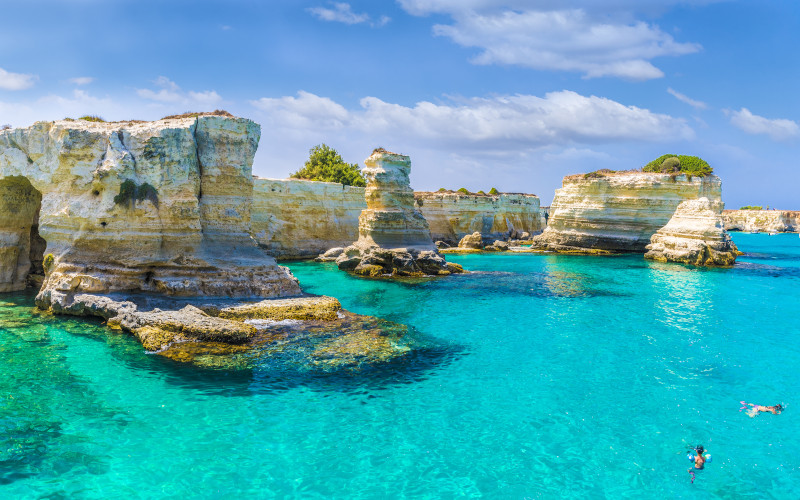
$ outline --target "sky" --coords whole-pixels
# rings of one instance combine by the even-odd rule
[[[0,0],[0,123],[22,128],[38,121],[93,114],[109,120],[151,120],[183,112],[223,109],[261,124],[261,140],[252,169],[257,176],[283,178],[302,167],[312,147],[323,142],[339,151],[346,161],[360,164],[378,146],[412,157],[411,183],[414,190],[458,189],[535,193],[548,205],[563,176],[602,169],[625,170],[638,168],[665,153],[695,155],[705,159],[722,179],[726,209],[755,204],[782,209],[800,209],[797,187],[800,138],[800,60],[800,2],[789,0],[376,0],[365,1],[255,0]]]

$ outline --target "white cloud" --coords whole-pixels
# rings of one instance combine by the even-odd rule
[[[383,15],[375,21],[372,21],[370,16],[365,13],[358,14],[352,11],[352,7],[348,3],[332,2],[332,8],[318,7],[307,8],[306,11],[310,13],[315,17],[324,21],[339,22],[351,25],[364,23],[368,23],[373,27],[381,27],[387,24],[391,19],[390,17]]]
[[[164,76],[160,76],[152,83],[161,88],[157,90],[149,89],[137,89],[136,92],[139,97],[162,104],[190,106],[198,106],[206,108],[215,106],[219,104],[223,101],[222,97],[214,90],[184,92],[176,83]]]
[[[697,109],[707,109],[707,104],[701,101],[695,100],[690,98],[684,94],[678,92],[671,88],[668,88],[666,91],[680,101],[685,103]]]
[[[694,133],[685,121],[632,106],[627,106],[609,99],[593,96],[586,97],[571,91],[551,92],[543,97],[520,95],[467,99],[446,104],[420,102],[411,107],[386,102],[376,97],[366,97],[360,100],[361,109],[350,110],[328,98],[300,91],[298,97],[264,98],[251,103],[265,113],[267,119],[282,127],[316,131],[325,130],[351,132],[370,137],[404,138],[431,145],[486,151],[505,151],[511,148],[529,149],[550,144],[595,143],[626,141],[659,141],[673,139],[691,139]]]
[[[16,73],[13,73],[0,68],[0,89],[7,90],[23,90],[32,87],[38,78],[36,75]]]
[[[787,119],[770,119],[760,116],[752,114],[748,109],[743,107],[740,111],[725,110],[725,112],[729,117],[732,124],[747,133],[757,135],[763,134],[769,136],[774,140],[780,141],[794,139],[800,137],[800,127],[797,122]]]
[[[341,3],[337,2],[333,4],[333,8],[317,7],[309,8],[306,10],[316,17],[321,20],[328,21],[341,22],[347,24],[356,24],[368,22],[370,18],[368,14],[356,14],[348,3]]]
[[[342,128],[350,119],[350,113],[341,105],[328,98],[319,96],[303,91],[299,91],[297,97],[287,96],[279,98],[263,98],[250,102],[253,106],[266,113],[272,121],[282,126],[297,129],[329,130]]]
[[[643,7],[641,1],[621,0],[600,3],[587,0],[400,0],[401,6],[411,14],[424,15],[434,13],[450,15],[452,23],[434,25],[433,30],[435,34],[449,38],[461,46],[478,48],[479,52],[471,61],[476,64],[516,65],[541,70],[580,72],[584,78],[615,77],[639,81],[663,77],[664,73],[650,62],[656,57],[681,55],[697,52],[701,48],[699,44],[679,42],[656,26],[634,18],[634,11],[687,2],[676,0],[665,0]],[[688,3],[708,3],[715,0],[696,0]]]
[[[68,80],[69,82],[79,86],[87,85],[91,83],[96,79],[92,77],[87,77],[83,76],[85,77],[78,77],[72,78]]]
[[[453,24],[434,26],[434,34],[448,37],[463,47],[478,47],[482,51],[471,61],[477,64],[493,64],[516,65],[537,69],[581,72],[587,78],[611,76],[635,80],[644,80],[662,77],[664,73],[648,61],[659,56],[688,54],[699,50],[699,45],[678,42],[658,28],[639,21],[631,24],[623,24],[594,20],[582,9],[565,10],[543,11],[532,10],[521,12],[507,11],[496,14],[482,14],[471,12],[455,15]]]
[[[65,96],[55,95],[47,95],[31,101],[0,102],[0,114],[4,123],[9,123],[17,127],[28,126],[37,121],[48,120],[58,120],[68,117],[74,118],[86,115],[96,115],[108,120],[145,119],[152,117],[132,114],[132,111],[138,108],[109,97],[100,97],[94,96],[83,90],[76,89],[70,94]]]

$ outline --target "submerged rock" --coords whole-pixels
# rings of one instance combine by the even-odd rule
[[[738,251],[729,234],[723,229],[722,211],[723,203],[703,197],[695,200],[688,200],[681,203],[668,223],[652,236],[645,258],[662,262],[677,262],[701,266],[732,266],[735,262]]]

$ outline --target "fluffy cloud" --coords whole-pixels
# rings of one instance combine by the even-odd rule
[[[476,64],[491,64],[514,65],[543,70],[581,72],[585,78],[606,77],[618,77],[633,80],[647,80],[664,76],[663,72],[650,62],[654,57],[675,56],[697,52],[701,47],[693,43],[680,43],[654,25],[630,19],[630,13],[622,9],[623,5],[610,5],[599,11],[591,2],[574,0],[565,2],[508,0],[502,2],[486,0],[469,0],[465,1],[437,0],[431,2],[414,0],[401,0],[401,4],[409,13],[421,15],[432,13],[450,14],[453,24],[438,24],[434,26],[434,33],[451,39],[456,43],[465,47],[475,47],[481,51],[471,61]],[[619,0],[616,4],[625,4],[626,0]]]
[[[356,24],[366,23],[370,22],[371,26],[382,26],[389,22],[390,18],[386,16],[381,16],[377,21],[373,22],[368,14],[364,13],[358,14],[353,11],[351,6],[347,3],[333,2],[332,8],[320,7],[316,7],[305,9],[315,17],[324,21],[339,22],[351,25]]]
[[[94,96],[83,90],[77,89],[67,96],[47,95],[31,101],[0,102],[0,116],[4,122],[17,127],[29,126],[36,121],[45,120],[58,120],[68,117],[76,117],[86,115],[97,115],[109,120],[135,119],[150,118],[139,115],[132,115],[130,111],[136,108],[113,98]]]
[[[136,93],[139,97],[162,104],[190,106],[199,106],[205,108],[216,106],[222,102],[222,97],[216,92],[212,90],[208,91],[196,92],[193,91],[185,92],[174,82],[165,76],[160,76],[153,82],[159,90],[147,89],[137,89]]]
[[[15,73],[9,72],[0,67],[0,89],[7,90],[23,90],[32,87],[38,78],[36,75]]]
[[[697,109],[707,109],[707,104],[703,102],[692,99],[682,93],[678,92],[671,88],[668,88],[666,91],[680,101],[685,103]]]
[[[584,96],[570,91],[551,92],[542,97],[527,95],[504,96],[489,98],[474,98],[443,104],[420,102],[411,107],[386,102],[376,97],[366,97],[360,100],[360,109],[349,110],[331,99],[300,91],[297,97],[263,98],[251,103],[265,113],[268,120],[285,127],[318,131],[350,131],[373,137],[401,137],[421,143],[464,149],[499,150],[505,151],[511,148],[528,149],[550,144],[595,143],[626,141],[656,141],[693,138],[693,131],[683,120],[596,96]]]
[[[752,114],[746,107],[738,111],[726,111],[732,124],[747,133],[757,135],[762,134],[770,136],[774,140],[781,141],[785,140],[796,139],[800,136],[800,127],[797,122],[787,119],[770,119],[760,116]]]

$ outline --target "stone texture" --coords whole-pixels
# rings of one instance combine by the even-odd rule
[[[276,297],[300,294],[299,286],[287,269],[278,266],[258,248],[250,236],[252,193],[251,163],[260,137],[260,126],[245,119],[210,114],[148,122],[99,123],[82,121],[38,122],[29,128],[0,131],[0,186],[5,186],[4,199],[42,196],[38,216],[38,231],[54,259],[37,300],[41,307],[52,307],[53,303],[80,293],[106,294],[117,291],[138,292],[180,296],[190,295]],[[0,227],[0,286],[17,287],[32,246],[23,233],[37,225],[36,214],[27,209],[15,237]],[[17,269],[10,273],[11,264],[13,247],[17,247]],[[28,195],[28,182],[35,193]]]
[[[462,237],[458,244],[458,248],[479,249],[483,248],[483,238],[481,233],[476,231],[474,233],[466,235]]]
[[[679,205],[670,221],[653,235],[645,253],[645,258],[662,262],[677,262],[701,266],[732,266],[735,262],[738,253],[737,248],[723,228],[722,215],[723,203],[703,197],[695,200],[686,200]]]
[[[495,195],[464,194],[457,192],[414,192],[415,202],[418,209],[429,223],[433,240],[441,240],[454,245],[465,236],[477,231],[489,240],[505,239],[524,232],[537,234],[544,230],[545,221],[538,196],[527,194],[503,193]]]
[[[604,252],[644,252],[651,236],[668,222],[678,206],[682,201],[704,197],[717,203],[721,198],[721,182],[717,176],[695,177],[655,173],[631,172],[621,172],[593,176],[575,175],[564,178],[562,188],[557,190],[552,204],[547,227],[543,233],[533,238],[533,246],[538,249],[569,252],[574,251],[591,253]]]
[[[255,178],[254,183],[252,218],[252,233],[257,243],[271,255],[280,259],[313,257],[333,247],[345,247],[358,238],[358,217],[366,206],[363,188],[328,182],[322,182],[294,179],[267,179]]]
[[[773,233],[776,232],[800,232],[800,211],[764,210],[723,210],[723,221],[725,229],[729,231],[745,231],[749,232],[753,231]]]
[[[366,276],[398,275],[402,276],[445,275],[455,272],[464,272],[460,266],[448,265],[433,243],[426,220],[414,206],[414,196],[409,184],[410,157],[377,149],[365,162],[365,167],[362,171],[367,181],[365,190],[366,208],[359,216],[359,238],[355,243],[345,248],[336,260],[338,268]]]
[[[0,180],[0,292],[23,290],[26,286],[26,279],[31,271],[42,273],[42,264],[43,250],[38,237],[38,228],[39,208],[41,204],[41,194],[33,188],[28,180],[20,176],[11,176]]]

